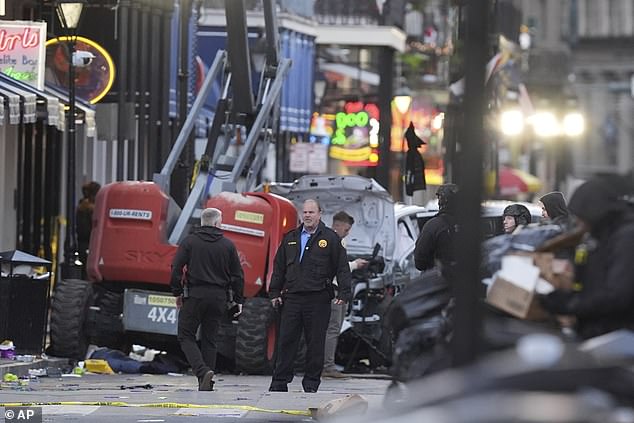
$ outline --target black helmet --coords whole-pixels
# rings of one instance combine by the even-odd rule
[[[530,212],[526,206],[519,204],[513,204],[506,207],[503,212],[503,216],[510,216],[514,217],[516,225],[526,225],[531,223],[531,216]]]
[[[448,210],[454,207],[455,200],[455,196],[458,191],[458,186],[454,184],[443,184],[437,189],[436,195],[438,198],[439,210],[443,211]]]

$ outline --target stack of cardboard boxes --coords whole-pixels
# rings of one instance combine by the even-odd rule
[[[537,294],[547,294],[555,289],[571,290],[575,281],[573,267],[569,260],[555,258],[552,253],[519,253],[507,254],[502,260],[502,268],[494,277],[493,281],[488,290],[486,301],[490,304],[520,319],[533,320],[543,320],[549,316],[540,306],[537,299]]]

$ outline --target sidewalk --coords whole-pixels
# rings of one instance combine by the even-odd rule
[[[30,362],[26,362],[15,360],[11,360],[0,358],[0,381],[5,373],[11,373],[20,376],[24,376],[28,375],[28,369],[35,369],[51,367],[62,367],[68,365],[68,359],[64,358],[50,357],[45,358],[37,358]]]

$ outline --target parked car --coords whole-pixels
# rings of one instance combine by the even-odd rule
[[[481,214],[483,227],[483,232],[486,239],[504,233],[503,226],[503,221],[502,217],[504,209],[511,204],[520,204],[526,206],[530,212],[531,216],[531,223],[539,223],[542,219],[542,212],[541,207],[533,203],[525,202],[516,202],[504,200],[486,200],[482,202]],[[437,200],[432,200],[425,205],[426,213],[419,215],[419,224],[423,224],[438,212],[438,204]]]

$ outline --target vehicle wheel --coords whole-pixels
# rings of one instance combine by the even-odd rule
[[[123,329],[120,316],[123,309],[123,294],[109,290],[96,284],[94,305],[99,309],[94,315],[94,321],[90,323],[92,326],[89,331],[91,343],[98,346],[111,348],[120,350],[124,352],[130,352],[125,350],[129,348],[123,333]]]
[[[273,309],[268,298],[256,297],[245,300],[243,311],[239,319],[236,337],[236,343],[235,362],[237,371],[249,374],[270,374],[272,369],[272,362],[276,339],[276,328]]]
[[[50,345],[47,353],[54,356],[83,360],[88,346],[88,336],[86,332],[86,318],[93,295],[93,286],[92,282],[76,279],[61,280],[55,284],[51,305],[50,330]]]

